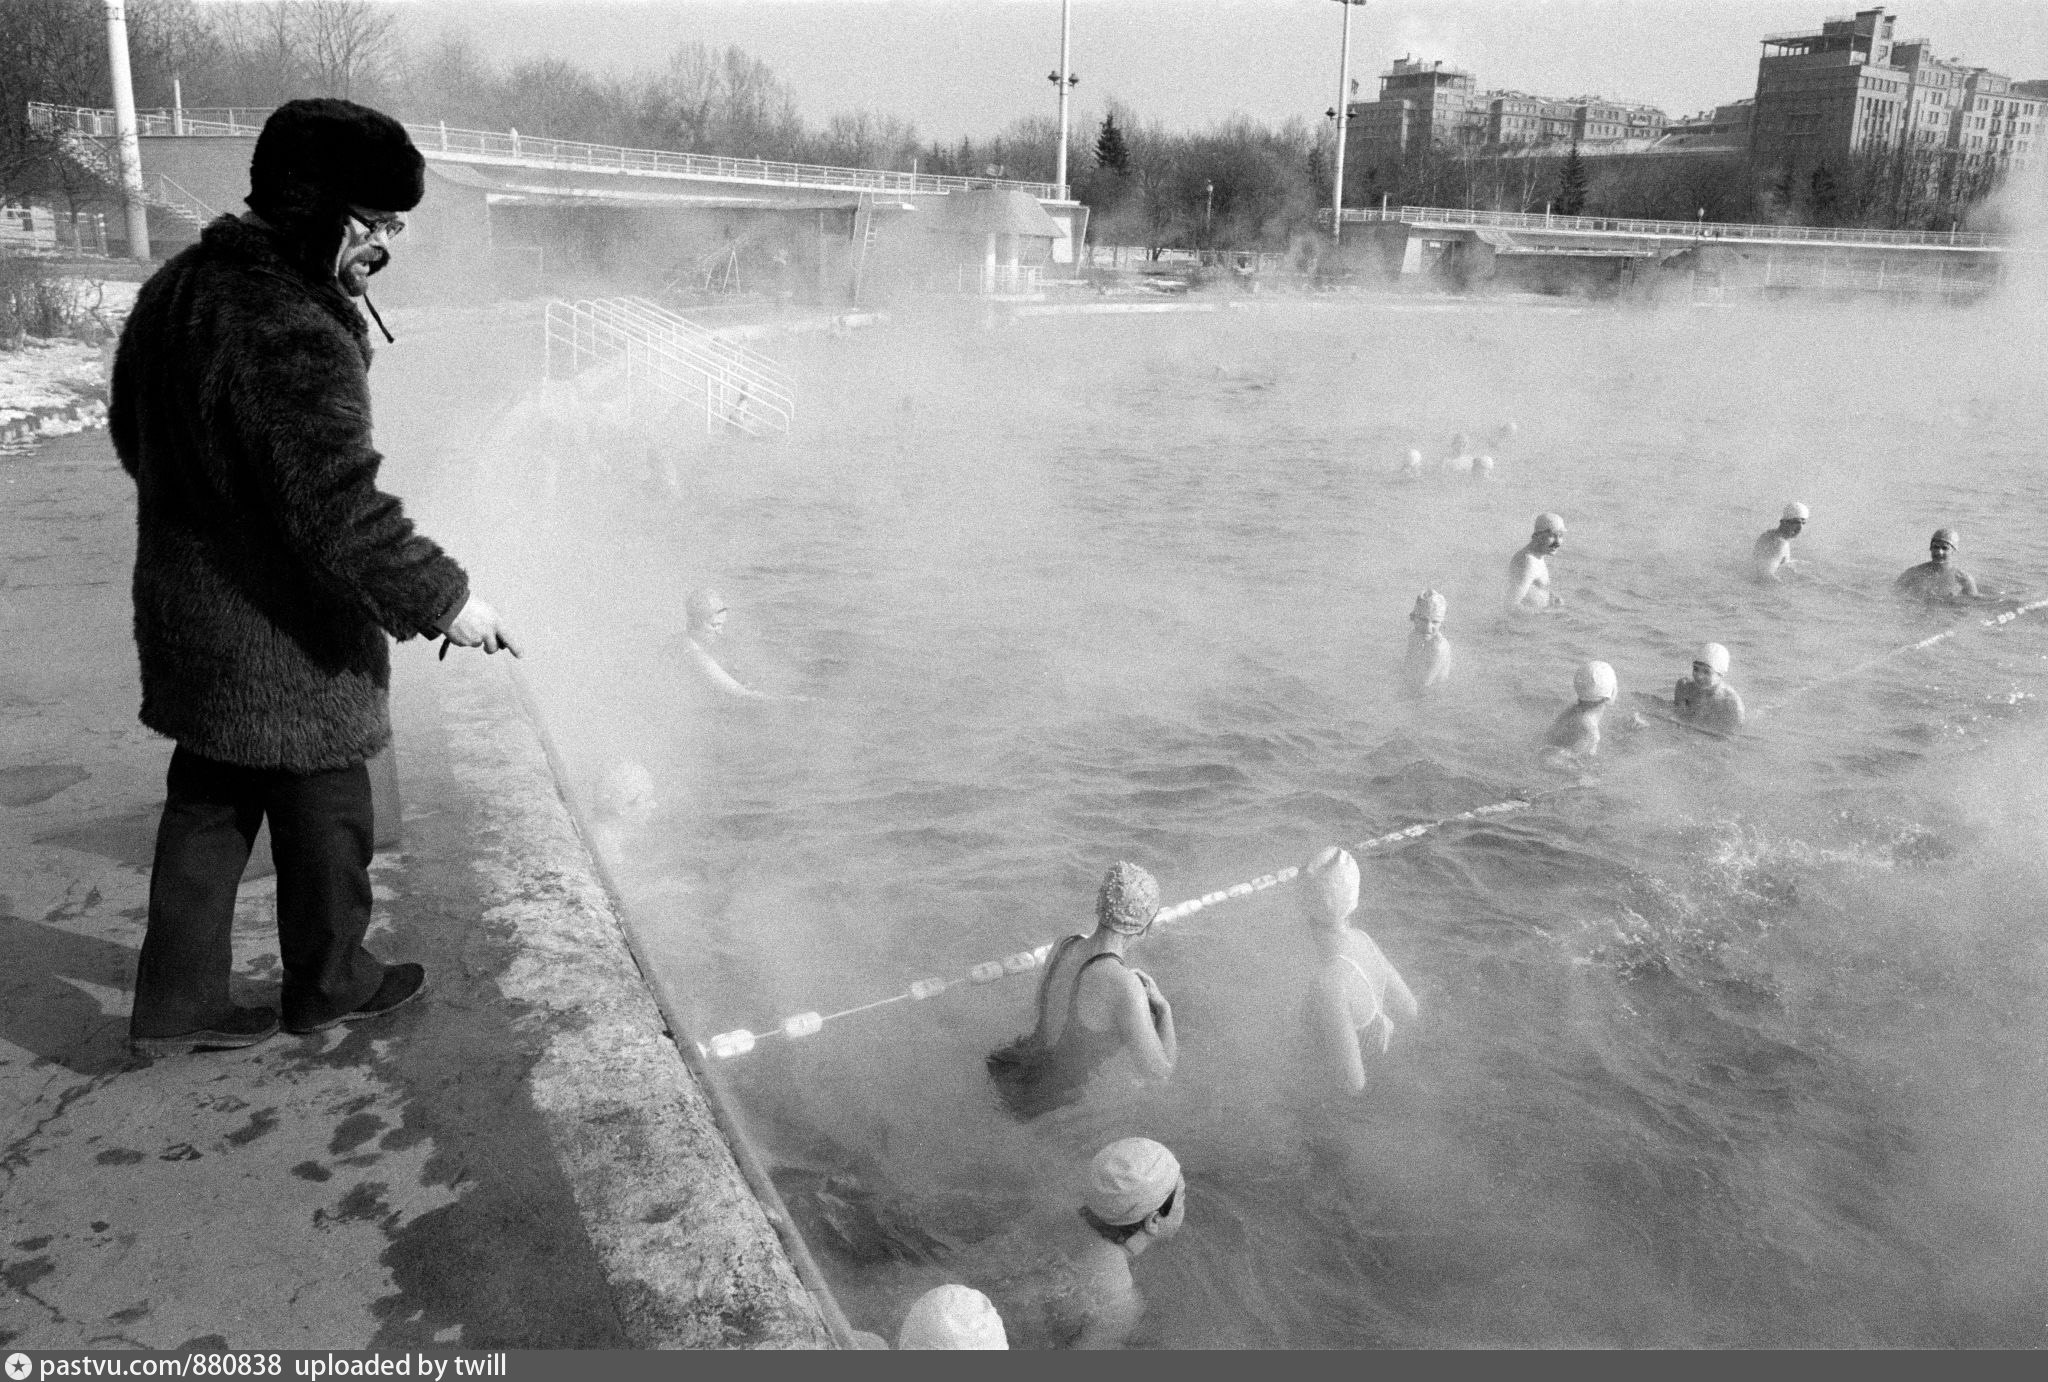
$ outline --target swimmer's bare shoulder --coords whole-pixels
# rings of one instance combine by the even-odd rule
[[[1586,709],[1574,704],[1558,714],[1543,741],[1548,746],[1578,752],[1589,738],[1595,746],[1599,740],[1597,724],[1592,722]]]

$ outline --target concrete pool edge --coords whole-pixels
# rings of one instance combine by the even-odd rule
[[[695,1165],[686,1167],[683,1179],[697,1181],[689,1201],[695,1211],[704,1200],[720,1201],[737,1222],[720,1222],[712,1231],[735,1236],[743,1253],[760,1253],[770,1245],[769,1260],[752,1266],[744,1256],[739,1265],[749,1289],[781,1303],[780,1315],[793,1323],[809,1317],[816,1335],[781,1339],[768,1346],[858,1348],[854,1333],[774,1184],[679,1022],[680,1005],[668,986],[642,962],[635,916],[617,887],[580,804],[569,788],[565,765],[527,681],[512,666],[506,675],[514,712],[531,734],[548,794],[570,834],[546,841],[557,856],[534,864],[556,874],[586,873],[601,895],[603,912],[638,983],[638,996],[656,1011],[666,1052],[653,1059],[654,1073],[681,1094],[683,1126],[667,1129],[690,1145]],[[634,1240],[641,1235],[633,1215],[611,1201],[611,1171],[599,1155],[577,1156],[563,1146],[564,1171],[582,1199],[590,1191],[595,1202],[578,1206],[610,1274],[660,1279],[666,1274]],[[614,1070],[598,1079],[618,1085],[628,1107],[647,1098],[640,1076]],[[727,1159],[705,1158],[706,1128]],[[547,813],[546,805],[535,800],[527,809]]]

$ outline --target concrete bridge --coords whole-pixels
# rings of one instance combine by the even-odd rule
[[[453,270],[464,260],[490,260],[498,277],[528,272],[610,274],[629,267],[667,281],[727,279],[727,286],[781,292],[804,287],[828,295],[841,283],[857,283],[881,261],[910,258],[908,244],[955,192],[1020,194],[1049,217],[1050,265],[1070,265],[1085,234],[1087,209],[1051,184],[737,158],[606,145],[436,124],[406,125],[427,162],[429,194],[410,224],[403,263]],[[145,190],[159,214],[190,235],[215,214],[241,208],[250,156],[269,109],[192,109],[137,113]],[[75,156],[111,173],[116,121],[112,111],[33,103],[30,121],[65,138]],[[989,250],[1014,263],[1019,253],[1014,242]],[[960,265],[944,262],[941,277],[956,279]]]
[[[1542,288],[1632,281],[1645,269],[1680,269],[1713,292],[1814,290],[1971,296],[1991,288],[2014,249],[1999,238],[1982,232],[1945,232],[1659,220],[1481,211],[1457,208],[1405,206],[1344,210],[1344,255],[1351,263],[1401,276],[1438,275],[1462,280],[1503,279]]]

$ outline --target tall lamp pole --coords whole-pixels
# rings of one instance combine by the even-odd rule
[[[1069,98],[1071,89],[1079,80],[1070,69],[1071,0],[1061,0],[1061,44],[1059,69],[1047,75],[1058,91],[1058,143],[1055,179],[1059,197],[1063,201],[1068,199]]]
[[[147,263],[151,257],[139,153],[139,144],[123,0],[104,0],[116,123],[119,168],[123,185],[130,258]]]
[[[1343,20],[1339,91],[1336,106],[1336,150],[1332,208],[1333,212],[1332,233],[1333,245],[1341,242],[1341,218],[1343,203],[1344,172],[1350,88],[1349,68],[1351,29],[1350,8],[1365,5],[1366,0],[1337,0],[1343,7]]]

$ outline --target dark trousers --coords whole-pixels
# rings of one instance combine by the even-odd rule
[[[131,1035],[174,1036],[206,1028],[230,1011],[231,936],[238,886],[261,822],[268,818],[277,876],[277,924],[283,972],[282,1011],[287,1024],[320,1022],[354,1009],[376,992],[386,967],[360,944],[370,921],[373,814],[370,781],[365,765],[310,775],[242,767],[209,759],[180,747],[172,755],[151,877],[147,928],[138,965]]]

